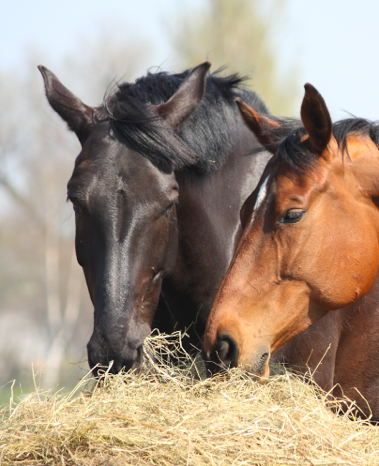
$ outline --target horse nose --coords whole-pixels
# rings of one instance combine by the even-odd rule
[[[207,354],[203,354],[203,357],[206,363],[207,370],[212,374],[216,373],[229,368],[236,367],[238,359],[239,353],[238,345],[234,338],[227,334],[223,334],[218,336],[211,352]]]
[[[129,341],[121,351],[114,351],[110,345],[100,345],[96,340],[91,338],[87,346],[88,361],[91,369],[95,368],[94,371],[94,375],[97,376],[100,369],[107,369],[112,361],[113,362],[109,372],[113,374],[116,374],[123,370],[127,371],[131,369],[137,369],[141,367],[143,360],[143,343],[139,340]]]
[[[223,370],[235,367],[239,365],[244,369],[253,375],[265,378],[269,376],[269,368],[268,364],[270,359],[270,349],[264,345],[258,347],[249,358],[241,357],[237,341],[230,334],[223,334],[218,336],[211,352],[203,355],[208,373],[214,374]]]

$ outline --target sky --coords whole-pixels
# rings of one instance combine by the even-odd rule
[[[289,64],[297,64],[300,83],[311,82],[325,98],[333,119],[339,119],[348,116],[346,112],[371,119],[379,119],[379,88],[377,84],[379,77],[379,62],[377,57],[379,41],[379,2],[375,0],[288,0],[284,25],[277,33],[275,38],[278,56],[284,71]],[[2,7],[0,22],[0,71],[14,69],[20,72],[31,63],[25,60],[27,51],[33,51],[37,59],[40,54],[46,65],[53,68],[73,52],[79,40],[95,38],[102,25],[112,25],[113,33],[121,37],[125,32],[136,31],[147,36],[155,46],[151,65],[161,65],[173,71],[178,71],[167,40],[166,29],[168,23],[175,20],[175,15],[185,10],[191,16],[205,0],[95,0],[68,0],[57,2],[42,0],[27,1],[21,0],[16,2],[7,2]],[[300,111],[300,100],[297,107]]]
[[[379,121],[379,63],[378,59],[379,31],[378,23],[379,15],[379,2],[375,0],[289,0],[287,36],[282,37],[281,56],[300,64],[302,83],[309,82],[315,86],[323,96],[334,120],[348,117],[347,111],[356,116]]]

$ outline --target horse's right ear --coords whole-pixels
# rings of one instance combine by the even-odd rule
[[[206,76],[211,65],[210,62],[204,62],[191,70],[188,75],[181,84],[179,88],[176,92],[166,103],[155,106],[155,110],[169,125],[175,129],[179,127],[182,122],[192,113],[204,95],[206,86]]]
[[[320,155],[323,154],[328,145],[332,138],[333,130],[332,121],[327,107],[323,98],[316,88],[307,82],[304,86],[305,92],[301,108],[301,118],[309,136],[310,141],[314,151]],[[327,158],[329,156],[324,154]]]
[[[279,123],[272,120],[264,115],[259,114],[252,108],[245,103],[242,99],[238,97],[235,100],[238,106],[244,121],[246,125],[255,135],[260,144],[264,146],[268,150],[274,154],[278,145],[270,135],[270,131],[280,127]]]
[[[68,125],[71,130],[76,134],[82,145],[90,133],[92,125],[93,108],[86,105],[66,88],[50,70],[40,65],[38,68],[42,75],[44,80],[45,90],[47,98],[51,106],[61,117]]]

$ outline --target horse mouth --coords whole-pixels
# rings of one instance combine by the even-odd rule
[[[268,379],[270,372],[269,364],[270,356],[270,352],[264,352],[259,359],[258,363],[253,364],[246,362],[242,362],[238,364],[238,367],[249,374],[254,380],[261,381]]]

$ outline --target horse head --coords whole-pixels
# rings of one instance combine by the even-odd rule
[[[306,84],[301,110],[302,125],[292,123],[292,129],[280,128],[280,124],[264,115],[259,114],[239,99],[238,104],[245,123],[262,143],[274,154],[267,166],[258,185],[241,210],[241,215],[244,231],[229,268],[220,287],[208,320],[204,338],[203,349],[211,372],[227,367],[241,366],[262,377],[268,376],[270,355],[330,311],[338,309],[358,300],[370,290],[376,278],[379,265],[379,216],[378,212],[379,174],[378,127],[362,119],[348,119],[333,125],[323,98],[313,86]]]
[[[174,170],[195,162],[197,155],[177,137],[175,131],[193,111],[201,100],[205,89],[206,77],[210,64],[206,62],[192,70],[169,101],[156,105],[140,103],[124,89],[115,96],[111,96],[103,107],[89,107],[62,85],[55,75],[43,67],[39,67],[44,79],[47,98],[52,107],[76,134],[82,147],[67,187],[67,194],[75,212],[76,232],[75,246],[78,261],[83,269],[94,309],[94,330],[87,347],[90,367],[107,366],[113,360],[112,373],[123,369],[137,368],[141,365],[143,340],[150,332],[161,289],[162,281],[175,262],[177,243],[176,205],[178,198],[178,186]]]

